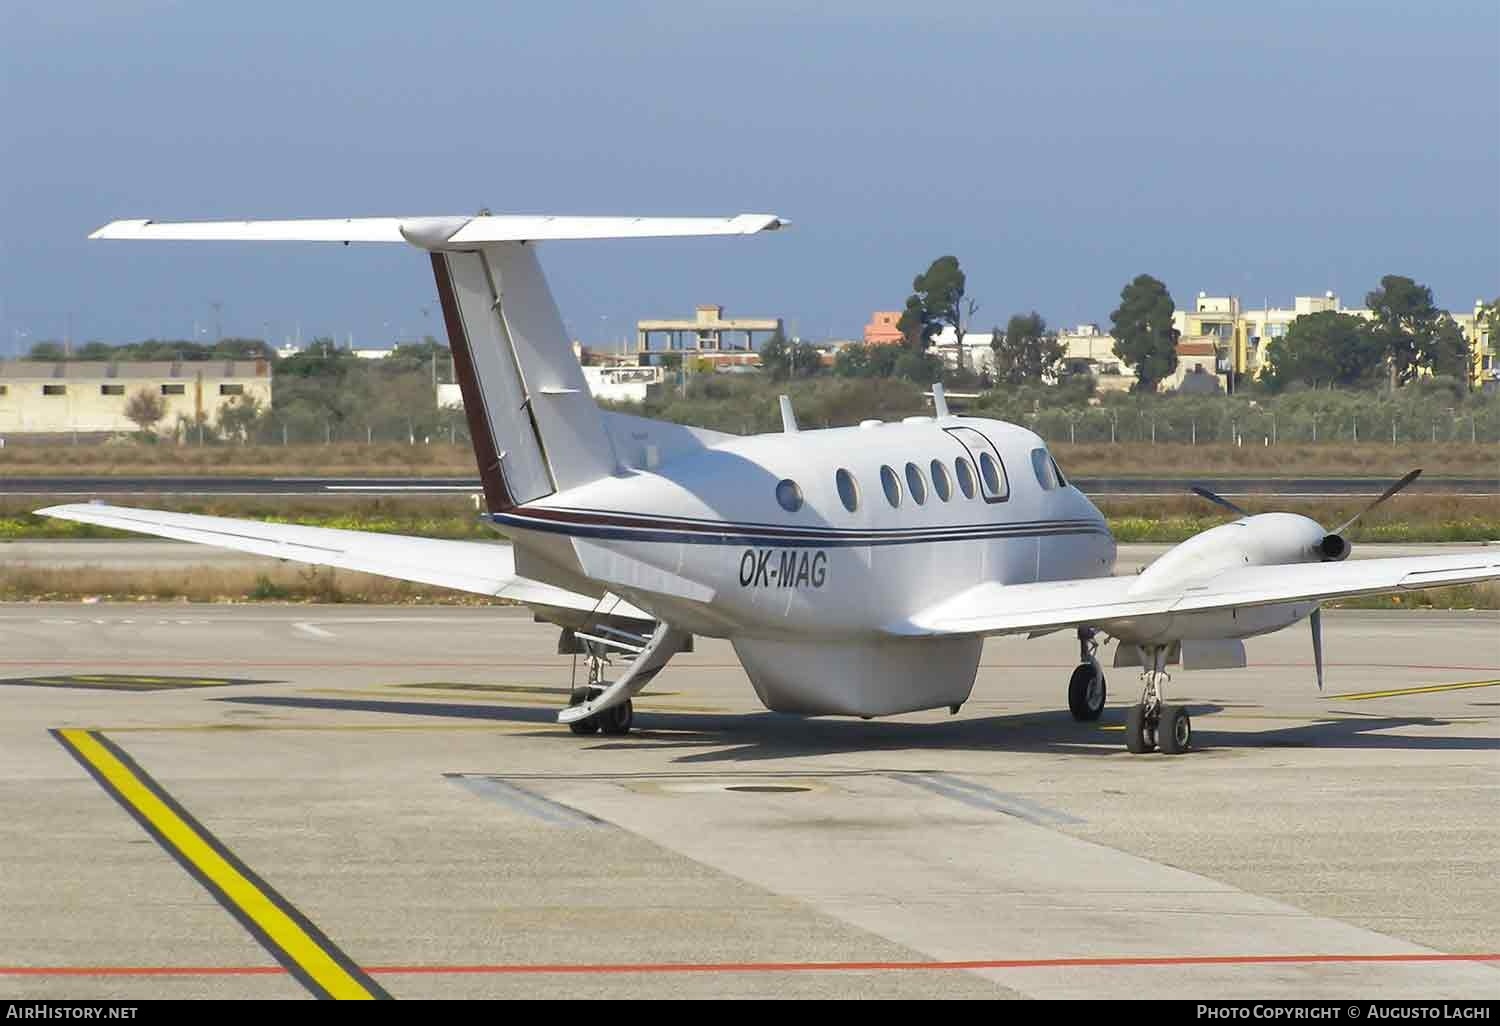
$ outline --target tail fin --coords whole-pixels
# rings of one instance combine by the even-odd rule
[[[407,242],[429,252],[487,501],[492,511],[501,511],[614,473],[618,464],[601,412],[593,400],[536,257],[536,240],[626,238],[749,234],[781,228],[786,222],[775,216],[746,214],[731,218],[651,218],[498,216],[234,222],[192,222],[116,221],[98,230],[90,238],[260,241]]]
[[[432,252],[431,260],[488,505],[496,513],[615,472],[617,463],[611,442],[570,345],[532,245],[502,242],[466,252]]]

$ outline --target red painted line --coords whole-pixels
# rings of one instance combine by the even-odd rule
[[[463,661],[280,661],[197,659],[118,660],[105,658],[79,658],[75,659],[0,659],[0,666],[42,667],[47,666],[123,667],[156,668],[173,666],[190,667],[206,666],[321,669],[347,667],[366,668],[412,667],[417,668],[473,668],[489,670],[513,668],[549,667],[565,665],[559,662],[529,662],[507,663],[485,660]],[[1327,662],[1325,668],[1367,668],[1493,672],[1500,670],[1498,666]],[[982,663],[980,668],[1033,669],[1057,669],[1053,663]],[[1255,665],[1265,668],[1308,668],[1315,664],[1309,662],[1263,662]],[[738,664],[721,663],[705,664],[683,662],[685,667],[703,669],[738,668]]]
[[[1249,966],[1283,964],[1395,964],[1500,962],[1500,952],[1491,953],[1329,954],[1094,957],[1039,959],[1003,959],[948,961],[650,963],[418,965],[365,966],[364,971],[373,974],[400,975],[504,975],[841,972],[1140,967],[1178,967],[1204,965]],[[240,976],[281,975],[286,971],[281,966],[92,966],[0,967],[0,976]]]
[[[74,977],[79,976],[115,976],[138,977],[171,976],[241,976],[286,975],[286,970],[279,965],[267,966],[72,966],[0,967],[0,976]]]

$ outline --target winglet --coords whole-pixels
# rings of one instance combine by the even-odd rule
[[[784,394],[779,396],[779,403],[784,433],[796,433],[800,430],[796,420],[790,397]]]

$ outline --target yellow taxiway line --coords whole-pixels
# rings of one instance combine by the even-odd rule
[[[1496,686],[1500,686],[1500,679],[1491,680],[1423,686],[1369,692],[1340,694],[1327,696],[1331,700],[1335,699],[1357,701],[1460,690]]]
[[[51,732],[108,793],[122,805],[181,865],[213,894],[287,970],[319,997],[339,999],[384,999],[390,996],[314,925],[240,861],[117,746],[95,730],[63,729]]]

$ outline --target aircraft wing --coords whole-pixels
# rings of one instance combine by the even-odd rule
[[[898,636],[997,635],[1096,625],[1150,615],[1198,613],[1283,603],[1316,601],[1500,580],[1500,547],[1439,556],[1361,559],[1342,562],[1243,567],[1184,585],[1140,592],[1138,577],[1120,577],[1009,585],[990,582],[978,585],[885,628],[885,633]]]
[[[430,539],[124,507],[95,503],[55,505],[35,511],[40,515],[228,549],[318,566],[327,566],[513,600],[527,605],[599,613],[608,617],[653,622],[655,617],[611,595],[601,600],[517,575],[510,545],[485,542]]]

